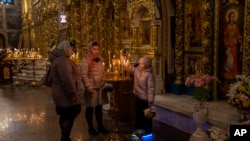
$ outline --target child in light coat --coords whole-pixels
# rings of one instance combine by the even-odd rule
[[[135,108],[135,129],[143,129],[145,130],[145,134],[151,134],[152,132],[152,118],[147,118],[144,113],[144,110],[150,108],[154,102],[155,96],[155,77],[153,73],[152,66],[152,60],[148,57],[141,57],[139,61],[139,66],[137,67],[131,67],[131,74],[133,75],[134,83],[133,88],[133,92],[136,97]]]

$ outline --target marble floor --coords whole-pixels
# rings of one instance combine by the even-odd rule
[[[58,124],[58,118],[55,112],[55,108],[53,102],[51,98],[50,89],[46,87],[13,87],[9,85],[2,85],[0,88],[0,108],[1,106],[0,115],[0,141],[60,141],[60,132]],[[154,141],[188,141],[190,134],[179,130],[168,125],[162,123],[154,119],[153,127],[153,131]],[[84,112],[83,110],[76,119],[75,123],[72,130],[71,137],[73,141],[103,141],[107,139],[107,135],[101,134],[95,137],[92,137],[88,135],[86,122],[84,118]],[[125,137],[128,138],[133,131],[133,121],[126,122],[119,122],[120,134]],[[114,120],[107,114],[105,114],[104,119],[104,124],[111,132],[114,127]]]

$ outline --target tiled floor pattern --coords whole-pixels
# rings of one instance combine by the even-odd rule
[[[3,85],[5,86],[0,86],[0,108],[1,106],[0,115],[0,141],[60,141],[60,133],[58,123],[58,118],[56,114],[53,102],[51,98],[50,89],[46,87],[14,87],[7,85]],[[158,121],[154,121],[154,141],[187,141],[190,135],[186,133],[180,131],[176,129],[161,123]],[[86,122],[84,118],[84,105],[83,110],[77,118],[73,127],[71,136],[73,141],[104,141],[108,136],[100,134],[100,135],[96,137],[92,137],[88,135]],[[119,124],[120,130],[123,136],[128,138],[131,134],[133,130],[133,120],[128,122],[124,122]],[[114,120],[107,115],[104,118],[104,123],[109,130],[112,131],[114,124]]]

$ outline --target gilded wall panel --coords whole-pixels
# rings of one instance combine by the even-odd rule
[[[245,23],[244,34],[243,51],[243,66],[242,70],[243,74],[250,75],[250,46],[249,48],[250,44],[250,0],[248,0],[246,1],[245,10]]]
[[[203,5],[204,1],[198,0],[185,0],[185,4],[184,9],[185,7],[185,18],[185,50],[192,51],[201,51],[202,49],[202,23],[204,17],[202,17]]]
[[[185,55],[184,60],[184,66],[185,64],[184,68],[185,66],[184,76],[185,78],[189,76],[191,74],[195,74],[197,72],[203,72],[202,68],[199,66],[202,66],[202,60],[203,56],[201,55]]]
[[[210,0],[202,0],[204,1],[196,0],[184,0],[184,12],[183,10],[184,15],[183,20],[184,18],[184,27],[184,56],[186,55],[190,56],[194,55],[194,59],[196,58],[195,55],[201,55],[202,65],[200,65],[200,69],[203,73],[208,74],[212,74],[213,72],[213,59],[214,48],[212,42],[213,44],[214,33],[213,28],[214,18],[213,20],[214,14],[214,2]],[[189,69],[184,66],[184,70],[185,70]]]
[[[184,10],[183,12],[184,6],[184,0],[176,0],[176,37],[175,54],[175,63],[174,61],[175,67],[175,72],[176,78],[175,82],[176,84],[180,84],[183,83],[183,78],[184,70],[183,65],[184,61],[183,57],[184,41],[184,27],[183,29],[184,21]]]

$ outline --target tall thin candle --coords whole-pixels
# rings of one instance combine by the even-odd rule
[[[108,51],[109,59],[109,65],[111,65],[110,61],[111,61],[110,55],[110,51]]]
[[[105,63],[103,61],[103,76],[105,76]]]

